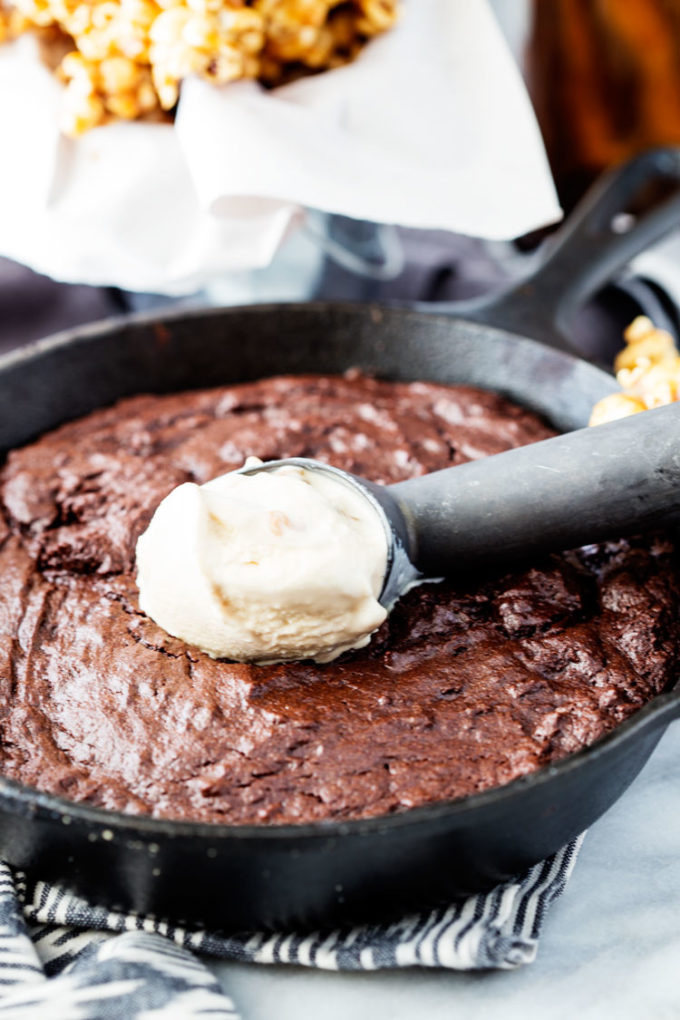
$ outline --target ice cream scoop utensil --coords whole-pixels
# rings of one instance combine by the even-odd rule
[[[471,568],[501,565],[537,554],[566,549],[657,528],[680,517],[680,404],[673,404],[592,428],[587,428],[389,486],[378,485],[313,460],[299,459],[271,462],[250,471],[271,470],[291,463],[310,470],[331,472],[341,481],[360,488],[382,518],[388,536],[389,556],[381,602],[388,607],[414,578],[407,561],[426,577],[456,574]]]

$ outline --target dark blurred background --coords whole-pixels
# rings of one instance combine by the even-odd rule
[[[603,169],[655,144],[680,143],[680,0],[499,0],[491,0],[496,14],[524,75],[535,108],[562,204],[567,213]],[[540,232],[504,245],[433,231],[404,230],[326,216],[315,235],[324,251],[303,292],[304,296],[360,300],[453,301],[488,291],[523,272],[523,264],[544,238]],[[0,259],[0,351],[75,325],[134,310],[162,307],[177,302],[159,295],[130,294],[113,289],[58,284],[8,260]],[[577,345],[596,354],[617,349],[623,327],[641,310],[678,335],[676,299],[665,272],[662,280],[629,272],[592,302],[576,322]],[[261,300],[280,295],[268,292],[266,269],[255,287],[217,288],[181,300],[185,303]]]

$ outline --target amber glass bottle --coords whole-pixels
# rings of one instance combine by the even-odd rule
[[[526,65],[528,83],[563,206],[570,208],[601,170],[635,153],[658,144],[680,144],[680,0],[533,0],[533,18]]]

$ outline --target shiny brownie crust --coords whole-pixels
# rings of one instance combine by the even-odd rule
[[[138,607],[134,565],[134,545],[159,501],[175,486],[187,480],[202,482],[240,465],[249,453],[263,457],[312,456],[381,482],[391,482],[544,438],[552,433],[537,417],[490,393],[464,387],[379,382],[356,374],[345,377],[292,377],[176,395],[135,397],[71,423],[10,454],[0,476],[0,772],[42,790],[112,809],[171,818],[233,823],[282,823],[381,815],[501,785],[581,748],[610,730],[673,681],[678,649],[679,591],[674,549],[667,537],[612,543],[542,560],[503,575],[423,585],[402,600],[367,648],[323,666],[306,663],[259,667],[214,660],[164,633]]]

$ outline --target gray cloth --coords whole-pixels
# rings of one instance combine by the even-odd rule
[[[427,231],[387,228],[333,216],[326,232],[320,230],[313,236],[334,255],[327,257],[314,297],[334,300],[449,303],[496,291],[524,271],[524,256],[512,244],[493,244],[440,231]],[[179,302],[157,295],[132,295],[111,289],[59,284],[5,259],[0,259],[0,352],[63,329],[129,311],[160,309],[160,313]],[[669,314],[669,304],[648,281],[634,279],[606,289],[578,316],[573,329],[574,346],[588,357],[608,364],[621,346],[623,328],[641,311],[651,316],[657,324],[677,333],[676,314]],[[201,294],[182,303],[202,303]],[[267,296],[258,289],[260,301]]]
[[[52,1016],[65,1020],[127,1020],[176,1017],[185,1020],[206,1017],[240,1020],[236,1008],[196,953],[228,960],[264,964],[292,964],[330,970],[361,971],[418,966],[467,970],[515,968],[533,961],[548,909],[565,888],[582,840],[578,839],[523,875],[496,888],[434,911],[406,917],[395,923],[305,933],[221,933],[173,926],[150,917],[117,913],[88,903],[59,886],[38,882],[27,885],[24,878],[0,863],[0,1018]]]
[[[6,259],[0,257],[0,352],[4,351],[61,330],[116,314],[124,310],[124,302],[117,292],[102,288],[60,284]]]

